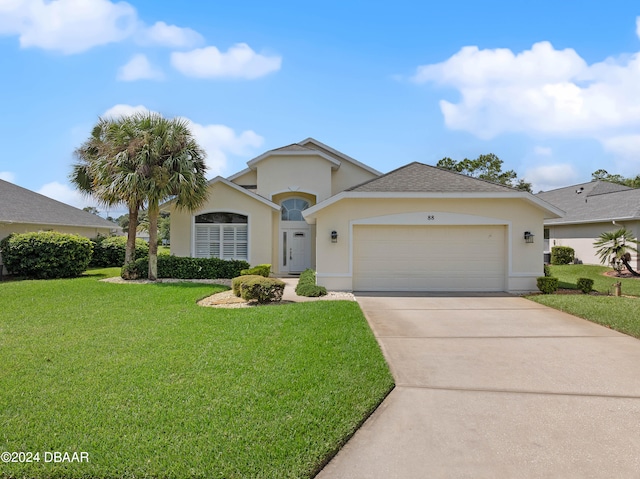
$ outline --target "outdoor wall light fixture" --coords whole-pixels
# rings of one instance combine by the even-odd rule
[[[332,231],[331,232],[331,242],[333,243],[337,243],[338,237],[338,235],[336,231],[334,230]]]
[[[524,234],[524,239],[526,243],[534,243],[534,234],[528,231],[525,231]]]

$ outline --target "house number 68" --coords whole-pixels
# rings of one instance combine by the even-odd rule
[[[435,216],[433,215],[428,215],[427,217],[427,221],[428,220],[430,221],[435,220]]]

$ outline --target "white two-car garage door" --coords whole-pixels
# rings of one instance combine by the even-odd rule
[[[506,262],[505,226],[487,225],[453,226],[355,225],[353,229],[353,289],[358,291],[505,291]]]

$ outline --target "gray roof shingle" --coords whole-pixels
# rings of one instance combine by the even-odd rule
[[[518,190],[495,183],[475,178],[455,172],[431,166],[417,162],[413,162],[381,176],[350,188],[345,191],[364,192],[412,192],[435,193],[488,193],[513,192]]]
[[[118,226],[98,216],[47,197],[3,180],[0,180],[0,222],[15,223],[22,223],[58,226],[78,226],[100,228],[118,228]]]
[[[627,218],[640,218],[640,190],[604,181],[595,181],[576,185],[540,193],[535,196],[565,211],[566,215],[562,218],[545,220],[547,224],[606,221]]]

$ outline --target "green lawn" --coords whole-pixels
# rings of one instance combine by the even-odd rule
[[[552,307],[606,326],[629,335],[640,338],[640,298],[585,295],[569,295],[554,294],[529,296],[530,300]],[[565,265],[561,266],[551,266],[552,275],[559,278],[559,288],[577,289],[576,285],[577,279],[581,277],[594,279],[594,289],[606,293],[617,280],[621,281],[623,295],[640,296],[640,280],[608,277],[601,274],[611,269],[606,267],[587,265]]]
[[[215,309],[196,306],[196,300],[226,288],[199,284],[116,285],[98,282],[101,277],[118,274],[116,269],[94,271],[89,277],[68,280],[0,282],[1,314],[0,322],[0,451],[41,452],[41,463],[0,463],[0,477],[75,478],[246,478],[312,477],[393,387],[392,376],[356,302],[320,302],[238,309]],[[56,464],[43,462],[44,451],[89,452],[89,463]]]

